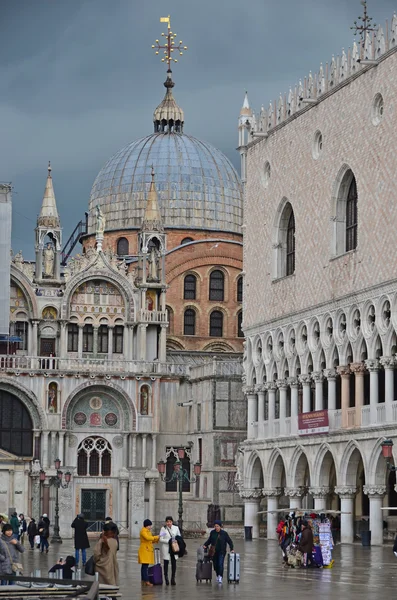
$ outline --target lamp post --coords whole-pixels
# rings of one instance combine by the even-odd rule
[[[193,468],[194,475],[190,477],[188,472],[182,468],[182,461],[185,457],[185,448],[178,448],[178,458],[174,464],[174,471],[169,479],[166,476],[166,463],[162,460],[159,461],[157,467],[162,481],[168,483],[172,481],[177,481],[178,487],[178,526],[182,535],[183,523],[183,482],[191,483],[195,483],[198,479],[201,473],[201,463],[197,461],[194,465]]]
[[[391,464],[390,459],[392,459],[393,455],[393,441],[390,439],[385,439],[382,443],[381,445],[382,449],[382,455],[386,460],[388,462],[386,462],[388,470],[393,471],[397,471],[397,467],[396,466]]]
[[[49,482],[49,486],[54,486],[56,490],[55,508],[55,512],[54,531],[51,542],[56,543],[62,543],[62,539],[60,535],[59,520],[59,488],[67,489],[71,480],[71,474],[68,470],[65,474],[60,469],[61,465],[61,461],[58,457],[55,461],[56,476],[50,477]],[[44,470],[40,470],[40,481],[44,482],[46,478],[46,474]],[[65,483],[63,483],[63,475],[65,475]]]

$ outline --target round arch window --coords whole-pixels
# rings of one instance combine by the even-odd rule
[[[378,126],[382,120],[384,115],[384,100],[382,94],[378,93],[377,93],[373,101],[372,110],[372,122],[374,126]]]
[[[4,390],[0,390],[0,448],[17,456],[32,456],[33,450],[33,426],[31,417],[27,409],[21,401],[14,395]]]

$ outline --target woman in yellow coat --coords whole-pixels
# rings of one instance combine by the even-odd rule
[[[151,533],[152,521],[148,519],[143,522],[143,527],[140,532],[140,546],[138,552],[138,563],[141,564],[141,576],[142,584],[148,586],[152,586],[153,584],[149,582],[148,568],[150,564],[154,564],[155,561],[153,543],[158,543],[161,536],[155,536]]]

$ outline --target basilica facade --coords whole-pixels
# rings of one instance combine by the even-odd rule
[[[397,500],[395,474],[381,454],[384,439],[397,440],[396,362],[397,342],[397,285],[394,247],[396,240],[396,135],[397,86],[394,74],[397,67],[397,15],[389,23],[373,32],[366,31],[364,39],[307,78],[255,116],[246,96],[239,121],[243,184],[245,188],[244,219],[244,273],[245,391],[248,407],[248,432],[244,447],[244,474],[241,494],[245,503],[245,521],[258,536],[262,509],[267,513],[267,536],[276,539],[277,508],[341,509],[341,542],[352,542],[364,525],[372,531],[372,544],[382,544],[384,535],[394,535]]]
[[[20,251],[11,256],[10,333],[0,343],[0,513],[13,508],[35,518],[46,511],[53,521],[55,490],[51,485],[56,457],[60,459],[62,473],[71,472],[70,484],[59,489],[60,535],[70,536],[70,524],[76,514],[82,512],[93,527],[110,514],[125,535],[138,536],[144,517],[158,523],[170,512],[177,518],[177,481],[172,478],[179,448],[186,450],[183,466],[191,480],[183,483],[185,526],[205,527],[208,504],[220,504],[225,520],[240,522],[242,517],[241,501],[234,484],[236,449],[245,436],[246,414],[241,385],[242,319],[242,192],[240,179],[228,159],[211,145],[184,133],[184,114],[173,97],[171,72],[167,74],[165,98],[153,114],[154,133],[127,146],[108,161],[94,182],[88,208],[87,223],[80,236],[81,252],[67,256],[53,183],[53,173],[49,165],[42,206],[35,231],[35,261],[25,261]],[[165,460],[167,482],[160,481],[157,462]],[[201,476],[193,483],[193,466],[198,461],[201,465]]]

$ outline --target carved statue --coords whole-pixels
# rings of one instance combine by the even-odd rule
[[[43,264],[43,271],[44,275],[48,277],[52,277],[53,276],[54,268],[54,260],[55,256],[53,247],[51,243],[47,243],[46,247],[44,248],[43,255],[44,259]]]
[[[97,205],[96,210],[96,220],[97,218],[96,227],[96,234],[103,235],[105,229],[106,221],[105,217],[103,214],[99,205]]]
[[[153,280],[158,280],[158,256],[155,248],[153,246],[150,253],[149,262],[149,278]]]
[[[21,249],[19,252],[15,255],[13,260],[16,267],[20,269],[22,269],[22,266],[24,262],[24,261]]]
[[[244,462],[244,453],[240,450],[238,450],[235,457],[236,474],[235,475],[235,485],[239,486],[243,484]]]

